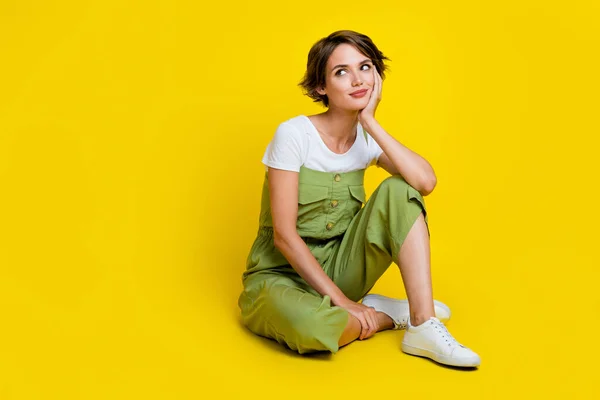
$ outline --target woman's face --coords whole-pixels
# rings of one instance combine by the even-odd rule
[[[349,110],[362,110],[368,103],[374,83],[373,71],[375,67],[371,60],[351,45],[344,43],[337,46],[327,61],[326,72],[326,79],[325,88],[321,88],[316,91],[320,94],[328,96],[329,106]],[[366,89],[368,91],[361,97],[352,96],[351,93]]]

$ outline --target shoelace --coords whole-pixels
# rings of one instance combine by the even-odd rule
[[[445,326],[441,321],[437,321],[432,319],[431,322],[434,326],[434,328],[446,338],[446,341],[450,347],[456,346],[465,347],[456,340],[450,333]]]
[[[394,321],[393,319],[394,325],[394,329],[403,329],[407,328],[407,322],[408,322],[407,318],[402,318],[399,323],[396,323],[395,319]]]

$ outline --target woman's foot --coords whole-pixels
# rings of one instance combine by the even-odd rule
[[[374,308],[377,311],[388,315],[394,323],[394,329],[403,329],[407,327],[407,323],[410,315],[409,310],[409,305],[407,300],[396,299],[376,294],[369,294],[363,298],[362,303],[363,305]],[[439,320],[444,322],[450,320],[451,312],[449,307],[440,301],[434,300],[434,308],[436,316]]]
[[[480,357],[473,351],[459,343],[448,331],[444,324],[438,318],[432,317],[429,320],[417,326],[412,326],[409,318],[407,323],[408,327],[405,333],[402,343],[402,351],[408,354],[430,358],[440,363],[453,366],[464,367],[476,367],[480,365]]]

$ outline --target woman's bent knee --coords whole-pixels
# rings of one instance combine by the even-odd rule
[[[388,190],[396,192],[406,192],[409,186],[412,187],[401,175],[391,175],[383,180],[379,185],[379,189]]]

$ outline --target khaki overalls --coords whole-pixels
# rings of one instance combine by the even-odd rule
[[[297,231],[325,272],[350,300],[358,301],[364,297],[393,261],[397,262],[400,247],[419,214],[423,212],[427,224],[427,214],[423,197],[399,175],[390,176],[381,183],[365,204],[364,169],[345,173],[330,173],[313,170],[301,166],[299,177]],[[246,269],[242,277],[244,288],[238,300],[243,323],[254,333],[273,339],[301,354],[316,351],[338,352],[338,341],[348,321],[349,315],[345,309],[332,305],[329,295],[322,296],[297,274],[273,243],[273,230],[267,174],[265,172],[258,232],[247,259]]]

